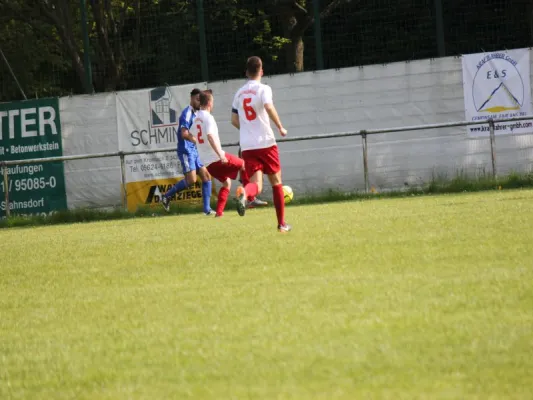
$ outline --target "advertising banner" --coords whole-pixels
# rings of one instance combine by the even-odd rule
[[[0,104],[0,161],[18,160],[62,156],[62,143],[59,104],[57,98],[50,98]],[[6,189],[3,178],[0,179],[0,217],[5,217],[7,207],[12,215],[25,215],[48,214],[58,210],[63,210],[67,208],[63,162],[52,163],[38,163],[14,165],[7,166],[9,178]],[[9,190],[9,205],[5,200],[5,190]],[[3,167],[0,171],[3,177]]]
[[[143,90],[120,92],[116,93],[117,119],[119,142],[119,150],[124,151],[132,151],[153,150],[176,147],[179,124],[179,117],[182,111],[190,102],[190,91],[195,87],[205,90],[205,84],[163,87]],[[161,201],[161,196],[174,184],[183,178],[181,166],[175,151],[146,154],[130,155],[125,157],[125,173],[128,210],[133,211],[140,205],[156,205]],[[201,183],[199,177],[197,183],[183,192],[178,194],[173,201],[178,202],[201,202]]]
[[[466,121],[485,121],[491,119],[518,117],[532,114],[533,108],[531,102],[530,75],[530,54],[529,49],[512,50],[487,53],[471,54],[462,56],[463,84]],[[514,121],[505,123],[495,123],[495,135],[525,133],[532,133],[533,121]],[[489,130],[488,125],[473,125],[467,127],[469,136],[489,136]]]

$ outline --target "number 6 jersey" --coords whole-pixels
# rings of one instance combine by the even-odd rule
[[[234,112],[238,113],[240,125],[240,146],[243,151],[247,150],[267,148],[275,145],[276,141],[273,131],[270,125],[269,117],[264,105],[273,103],[272,96],[272,91],[270,87],[255,80],[249,80],[235,95],[232,107]]]

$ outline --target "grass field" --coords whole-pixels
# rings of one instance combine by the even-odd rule
[[[224,219],[187,215],[31,228],[14,228],[0,231],[0,399],[378,399],[533,399],[533,191],[513,191],[349,202],[287,208],[287,218],[295,230],[286,236],[275,231],[274,209],[251,210],[244,219],[231,212]]]

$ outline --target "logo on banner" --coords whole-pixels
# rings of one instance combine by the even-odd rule
[[[171,189],[173,185],[172,183],[159,182],[150,186],[149,186],[144,203],[148,205],[158,204],[161,200],[163,194],[167,192]],[[193,201],[202,198],[201,183],[196,182],[185,190],[177,193],[169,199],[172,201]]]
[[[168,87],[160,87],[149,91],[151,115],[151,128],[173,125],[178,124],[178,114],[177,110],[173,109],[171,105],[172,95]]]
[[[517,67],[518,62],[505,53],[493,53],[483,57],[477,64],[477,71],[474,77],[472,85],[472,93],[474,105],[477,112],[500,113],[506,111],[520,110],[524,103],[525,91],[524,82],[520,73]]]
[[[149,103],[149,116],[141,98],[129,98],[124,95],[123,102],[125,108],[135,110],[134,112],[124,112],[120,117],[129,122],[123,125],[129,127],[133,127],[129,134],[131,146],[136,149],[138,146],[152,148],[159,146],[164,146],[168,144],[175,143],[179,124],[179,114],[176,109],[174,100],[170,88],[166,87],[159,87],[147,91]],[[146,99],[146,93],[142,93],[142,98]]]

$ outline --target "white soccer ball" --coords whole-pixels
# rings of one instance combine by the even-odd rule
[[[286,204],[290,203],[293,199],[294,196],[292,188],[289,186],[285,185],[283,186],[284,198],[285,204]]]

